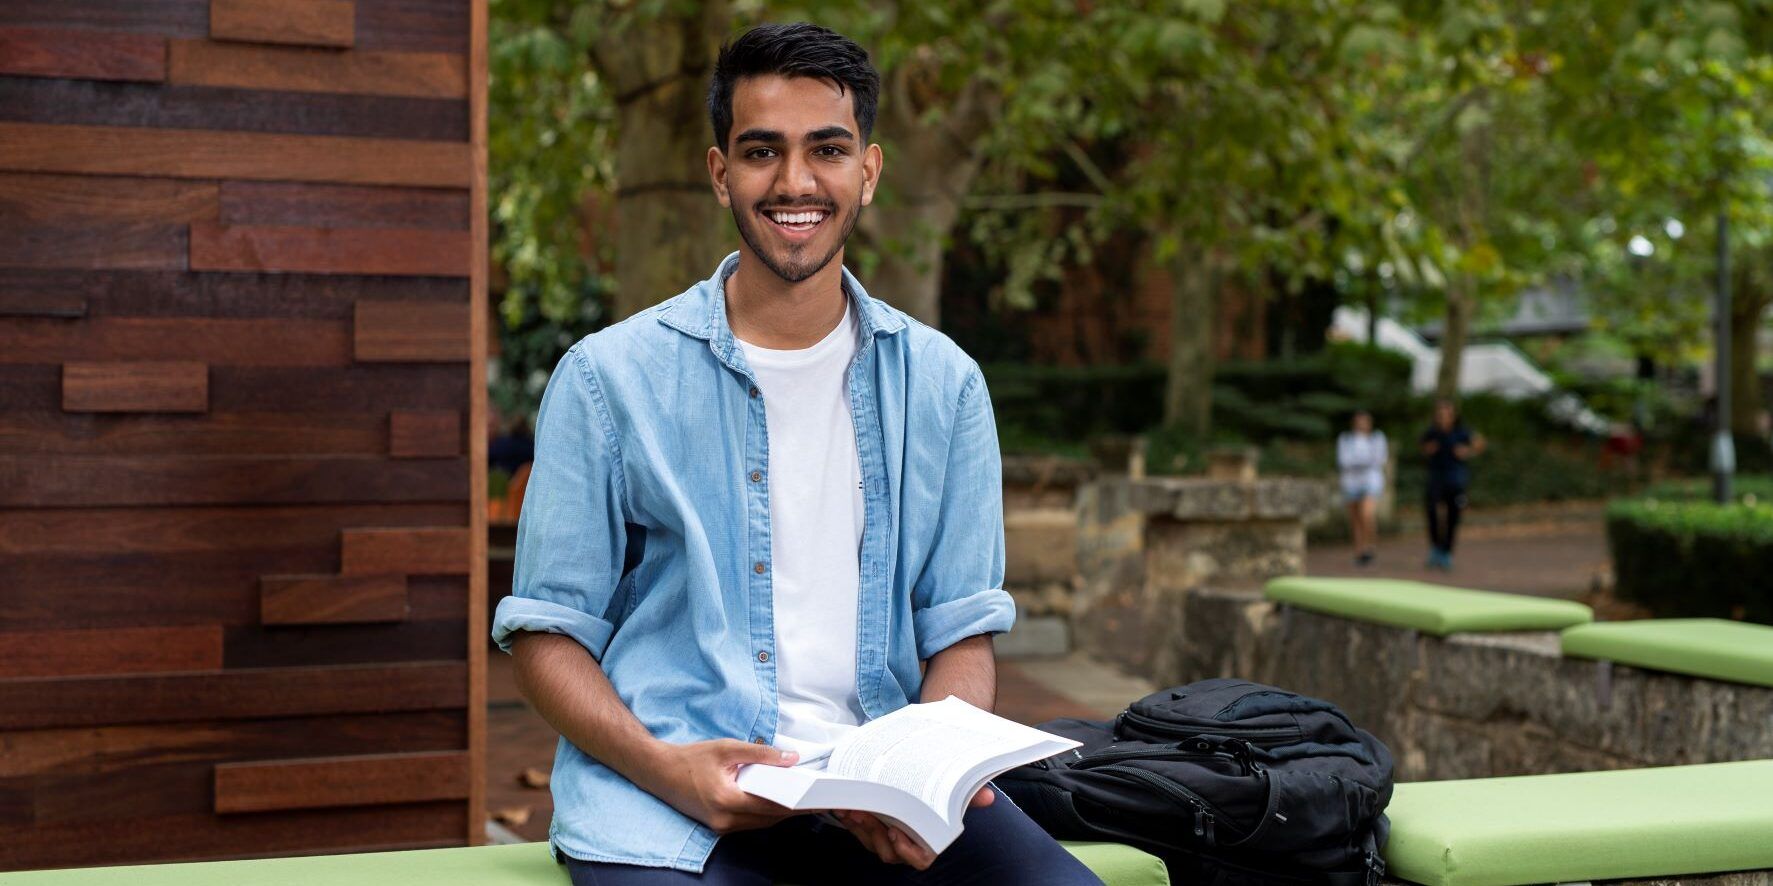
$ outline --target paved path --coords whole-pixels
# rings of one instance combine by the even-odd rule
[[[1456,544],[1454,568],[1449,573],[1424,567],[1428,548],[1425,534],[1414,533],[1381,537],[1376,562],[1364,569],[1353,564],[1354,549],[1345,544],[1308,546],[1306,573],[1317,576],[1373,576],[1414,579],[1482,589],[1575,599],[1587,593],[1611,573],[1603,525],[1598,521],[1565,521],[1461,527]]]

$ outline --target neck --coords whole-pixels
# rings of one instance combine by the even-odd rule
[[[846,299],[842,286],[842,249],[814,275],[798,282],[782,280],[748,249],[742,249],[739,265],[726,282],[725,297],[728,322],[735,336],[751,344],[770,349],[793,350],[812,346],[821,340],[843,320]]]

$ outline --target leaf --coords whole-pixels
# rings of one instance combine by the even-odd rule
[[[524,787],[532,789],[544,789],[549,787],[550,781],[550,772],[534,767],[527,767],[519,775],[517,779]]]

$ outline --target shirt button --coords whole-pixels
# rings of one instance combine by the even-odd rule
[[[761,745],[765,745],[766,743],[765,739],[761,737],[757,737],[752,740],[754,744]]]
[[[760,562],[754,565],[754,573],[761,574],[765,572],[765,565]]]
[[[759,662],[768,662],[770,657],[768,651],[761,651],[757,653],[757,658]]]
[[[754,471],[750,475],[750,480],[753,482],[758,482],[762,480],[762,475],[760,471]]]
[[[759,397],[759,390],[754,386],[749,388],[749,395],[754,398]]]

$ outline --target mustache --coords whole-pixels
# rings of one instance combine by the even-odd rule
[[[804,209],[810,207],[816,209],[821,209],[828,212],[834,212],[836,208],[835,202],[823,201],[824,202],[804,203],[783,202],[773,203],[760,203],[756,205],[757,211],[762,212],[774,209],[784,209],[796,207]]]

